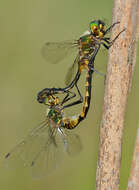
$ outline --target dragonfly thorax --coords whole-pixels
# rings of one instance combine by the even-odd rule
[[[56,109],[56,107],[48,109],[48,114],[47,114],[49,119],[50,119],[56,124],[60,124],[62,120],[63,114],[61,110],[60,109]]]
[[[86,55],[89,55],[93,52],[96,47],[96,39],[92,36],[94,35],[89,34],[91,35],[87,35],[80,37],[80,38],[78,42],[79,46],[79,52],[80,56],[84,56],[83,57]]]

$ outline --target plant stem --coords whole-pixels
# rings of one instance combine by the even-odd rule
[[[127,102],[128,93],[130,88],[132,76],[136,59],[136,42],[137,20],[137,9],[139,1],[137,0],[114,0],[113,19],[113,23],[119,21],[121,23],[113,29],[111,40],[117,34],[125,28],[126,30],[118,38],[110,49],[109,55],[109,59],[107,69],[107,74],[105,91],[104,100],[104,104],[101,124],[100,127],[100,137],[99,154],[97,170],[96,183],[96,190],[119,190],[120,175],[121,155],[121,150],[123,131],[125,111]]]

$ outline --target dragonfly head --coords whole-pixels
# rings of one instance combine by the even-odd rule
[[[46,105],[51,106],[55,106],[59,104],[59,98],[57,96],[53,95],[48,95],[50,96],[46,96],[44,99],[44,102],[42,102]]]
[[[49,90],[46,89],[42,90],[42,91],[38,93],[37,97],[37,101],[40,103],[42,103],[49,106],[53,106],[59,104],[59,98],[52,93],[50,93],[52,92],[48,89]]]
[[[91,21],[90,24],[90,30],[92,35],[99,38],[103,38],[105,34],[105,23],[103,21],[99,20],[93,20],[95,21]]]

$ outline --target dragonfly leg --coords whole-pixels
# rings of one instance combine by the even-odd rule
[[[105,34],[106,34],[111,31],[111,30],[115,25],[120,23],[121,22],[116,22],[112,24],[105,32]]]
[[[105,74],[98,71],[92,67],[90,67],[91,70],[104,77],[106,77],[106,75]]]
[[[64,98],[61,104],[63,105],[64,103],[70,100],[76,96],[77,95],[73,92],[69,91],[67,91],[67,94]],[[73,95],[69,97],[70,92],[72,94]]]
[[[110,42],[109,38],[103,38],[103,40],[108,44],[106,44],[103,42],[100,43],[107,49],[109,49],[114,43],[122,32],[123,32],[127,29],[124,29],[120,32],[119,32],[117,36],[111,41]]]
[[[111,44],[110,39],[111,38],[103,38],[103,39],[107,44]]]
[[[119,33],[110,43],[112,47],[113,44],[122,32],[123,32],[127,29],[124,28],[120,33],[119,31]]]
[[[79,104],[83,102],[83,98],[77,85],[76,83],[75,86],[77,90],[80,97],[80,99],[76,101],[71,103],[64,106],[63,107],[62,109],[64,109],[71,106]]]
[[[67,92],[67,94],[62,101],[61,104],[62,105],[66,102],[69,96],[69,92]]]
[[[108,45],[103,42],[100,43],[107,49],[108,49],[113,45],[109,44]]]

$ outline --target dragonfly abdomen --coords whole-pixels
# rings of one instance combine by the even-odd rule
[[[70,129],[74,129],[81,121],[85,119],[88,112],[90,106],[91,96],[92,80],[92,78],[93,70],[89,69],[89,66],[88,68],[88,72],[86,77],[85,90],[85,96],[83,106],[81,113],[77,116],[71,117],[73,118],[65,118],[63,119],[64,125],[65,128]],[[89,63],[89,59],[88,62],[86,59],[86,65],[90,64]]]

